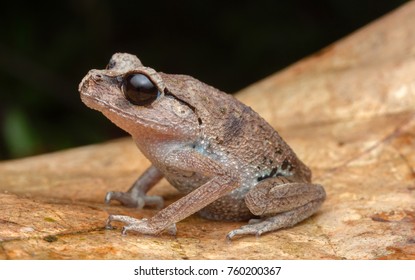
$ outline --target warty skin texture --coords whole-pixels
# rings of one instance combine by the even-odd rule
[[[108,221],[117,220],[126,222],[125,230],[132,230],[146,234],[157,234],[165,229],[172,228],[175,223],[196,212],[207,218],[219,220],[246,220],[252,218],[259,218],[255,222],[230,233],[228,239],[236,235],[251,234],[259,234],[292,225],[313,214],[326,197],[322,186],[311,184],[311,172],[299,159],[273,128],[254,111],[231,96],[220,91],[189,76],[164,74],[143,66],[138,58],[130,54],[116,53],[111,60],[107,70],[91,70],[82,81],[79,88],[82,100],[87,106],[100,111],[115,124],[131,134],[137,146],[152,163],[151,172],[146,172],[127,193],[112,192],[107,195],[107,200],[116,199],[128,206],[141,207],[157,200],[157,205],[162,206],[161,198],[148,197],[144,194],[163,177],[186,196],[161,211],[149,220],[133,220],[117,216],[110,217]],[[148,106],[138,106],[131,103],[126,97],[122,88],[128,74],[145,74],[158,89],[160,96]]]

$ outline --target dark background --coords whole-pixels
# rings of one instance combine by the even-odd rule
[[[10,1],[2,3],[0,33],[0,159],[16,158],[111,139],[125,134],[98,112],[90,110],[80,101],[77,89],[79,82],[90,68],[104,68],[113,52],[121,51],[137,54],[145,65],[167,73],[188,74],[227,92],[232,93],[289,65],[315,52],[401,5],[407,1],[376,0],[366,1],[356,0],[228,1],[122,1],[73,0],[69,1]]]

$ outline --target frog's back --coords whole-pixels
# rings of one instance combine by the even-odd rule
[[[169,74],[165,79],[168,90],[179,93],[177,97],[193,107],[198,116],[201,129],[199,142],[200,150],[209,155],[231,162],[239,168],[247,169],[258,181],[270,177],[281,176],[292,177],[297,181],[311,181],[311,172],[297,157],[293,151],[270,125],[258,114],[249,107],[237,100],[232,96],[207,85],[200,86],[201,82],[191,77],[180,75],[181,83],[177,83],[177,75],[174,75],[176,83],[168,84]]]

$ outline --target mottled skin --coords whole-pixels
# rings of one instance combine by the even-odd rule
[[[254,234],[258,235],[281,228],[290,227],[315,213],[325,198],[325,192],[322,186],[311,184],[311,172],[299,159],[273,128],[254,111],[234,98],[189,76],[164,74],[143,66],[136,56],[119,52],[113,55],[106,70],[91,70],[84,78],[79,88],[83,102],[88,106],[101,112],[117,125],[131,134],[138,147],[153,164],[148,170],[142,174],[128,192],[109,192],[106,197],[106,202],[117,200],[127,206],[141,208],[146,205],[154,205],[163,208],[163,198],[156,196],[147,196],[146,192],[164,177],[185,196],[157,213],[153,218],[140,220],[125,216],[111,215],[108,220],[108,225],[114,220],[127,223],[122,232],[130,230],[145,234],[157,234],[165,230],[175,233],[175,223],[196,212],[206,218],[220,220],[250,220],[249,224],[230,232],[227,236],[230,240],[236,235]],[[160,96],[151,104],[144,106],[136,106],[126,99],[121,86],[126,74],[141,73],[148,77],[159,90]]]

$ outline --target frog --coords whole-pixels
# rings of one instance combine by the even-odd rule
[[[155,207],[160,210],[150,218],[139,219],[125,215],[109,215],[106,226],[111,229],[114,221],[123,223],[122,233],[129,231],[146,235],[158,235],[165,231],[171,234],[177,234],[176,223],[196,213],[204,218],[212,220],[247,222],[225,235],[228,240],[250,235],[256,236],[293,226],[315,214],[327,196],[323,186],[311,182],[311,172],[274,128],[250,107],[230,95],[187,75],[162,73],[143,65],[137,56],[126,53],[114,53],[105,69],[91,69],[79,84],[80,99],[89,107],[99,111],[116,125],[130,134],[136,145],[151,164],[132,185],[128,191],[109,191],[105,197],[105,202],[117,201],[126,206],[141,209],[146,206]],[[165,207],[161,196],[147,194],[163,177],[184,196]]]

